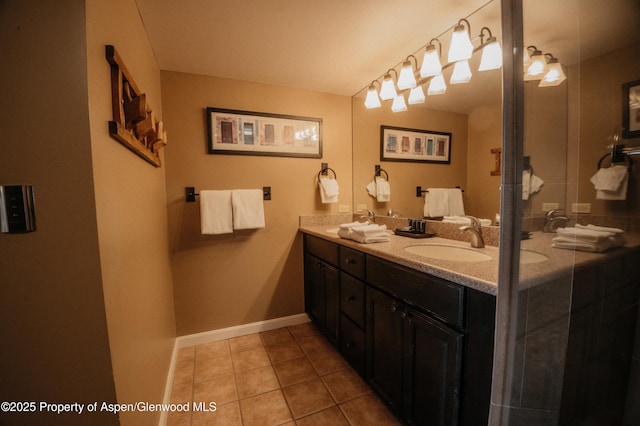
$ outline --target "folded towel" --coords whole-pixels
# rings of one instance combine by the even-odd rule
[[[390,241],[390,236],[386,231],[386,226],[384,225],[370,224],[372,225],[356,226],[345,228],[341,227],[338,231],[338,235],[342,238],[349,239],[361,243],[365,243],[386,242]]]
[[[530,170],[523,170],[523,178],[522,187],[523,185],[522,194],[523,200],[528,200],[530,195],[539,191],[544,183],[544,181],[535,175],[532,174]]]
[[[590,181],[593,183],[596,190],[596,199],[607,200],[625,200],[626,198],[628,186],[628,171],[627,167],[620,165],[613,165],[608,168],[601,168],[591,177]]]
[[[355,222],[341,224],[339,227],[341,229],[348,229],[357,226],[364,226],[369,224],[369,222],[367,221],[363,222],[359,222],[355,221]]]
[[[465,214],[463,201],[462,194],[462,190],[458,188],[451,188],[447,189],[449,208],[448,215],[457,216],[464,216]]]
[[[566,236],[553,237],[551,246],[557,248],[591,252],[603,252],[611,248],[624,246],[627,240],[620,234],[616,234],[615,236],[603,238],[597,241],[588,241],[581,237],[573,238]]]
[[[442,221],[443,223],[464,224],[471,224],[471,219],[467,217],[463,216],[444,216]],[[477,219],[481,222],[481,226],[490,226],[493,222],[489,219]]]
[[[390,185],[388,181],[381,177],[377,176],[375,179],[376,185],[376,197],[378,202],[389,202],[391,193]]]
[[[386,233],[387,227],[384,225],[371,224],[369,225],[361,226],[357,226],[350,228],[354,233],[358,233],[364,235],[370,235],[368,236]]]
[[[336,203],[338,200],[339,190],[339,186],[336,179],[325,177],[321,177],[319,185],[322,203]]]
[[[604,239],[614,236],[615,234],[611,232],[600,231],[582,228],[570,227],[564,228],[558,228],[556,232],[559,236],[561,236],[580,239],[587,242],[598,242]]]
[[[263,191],[259,189],[242,189],[231,191],[231,200],[233,211],[233,228],[237,230],[248,229],[264,228],[265,224],[263,200]]]
[[[429,217],[458,216],[465,216],[464,208],[462,196],[462,191],[458,188],[429,188],[425,195],[424,216]]]
[[[200,197],[201,234],[221,234],[233,232],[233,218],[231,198],[231,191],[227,190],[200,190]]]
[[[620,234],[624,233],[624,230],[619,228],[608,227],[598,226],[590,224],[586,225],[576,224],[575,227],[578,228],[604,232],[609,232],[615,234]]]

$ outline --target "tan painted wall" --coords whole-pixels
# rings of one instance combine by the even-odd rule
[[[169,257],[165,183],[165,167],[156,168],[134,154],[108,135],[107,122],[112,119],[111,102],[110,67],[105,58],[105,44],[114,45],[139,88],[146,94],[148,103],[158,119],[162,118],[160,73],[133,0],[101,0],[87,2],[87,56],[88,60],[91,137],[100,257],[112,362],[118,402],[127,403],[139,401],[162,402],[175,336],[173,294]],[[121,413],[121,424],[126,425],[158,425],[160,412],[146,413]],[[169,137],[179,135],[179,130],[168,127]]]
[[[0,235],[0,334],[3,340],[0,355],[0,401],[90,402],[116,400],[112,372],[104,304],[91,163],[91,139],[88,114],[84,0],[38,3],[36,8],[32,2],[9,0],[0,3],[0,48],[3,64],[0,70],[1,137],[0,184],[34,184],[38,230],[28,234]],[[0,414],[0,423],[13,425],[56,424],[64,425],[78,422],[78,414],[56,415],[39,412],[35,414]],[[111,414],[85,416],[86,424],[117,424],[117,417]]]
[[[351,205],[351,99],[346,97],[272,86],[171,72],[161,72],[165,124],[172,133],[166,151],[167,194],[169,209],[169,227],[178,336],[296,314],[303,312],[303,286],[302,241],[297,231],[300,215],[337,213],[340,204]],[[205,107],[212,107],[323,118],[323,159],[317,159],[207,154]],[[213,189],[272,188],[272,200],[264,202],[266,228],[216,236],[200,234],[199,202],[185,203],[184,186],[194,186],[196,190]],[[316,178],[323,161],[337,173],[340,191],[339,204],[322,205],[316,183]]]

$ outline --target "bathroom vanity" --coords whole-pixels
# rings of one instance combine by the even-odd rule
[[[421,425],[487,424],[490,403],[498,268],[498,249],[490,246],[473,251],[486,255],[486,259],[462,261],[426,258],[407,247],[431,244],[441,248],[468,249],[470,243],[435,237],[423,242],[394,235],[388,243],[360,244],[337,237],[335,226],[303,226],[305,273],[305,307],[309,317],[396,414],[406,423]],[[548,415],[552,423],[576,418],[588,404],[597,405],[594,399],[626,388],[636,320],[640,270],[640,237],[631,235],[626,248],[607,254],[584,253],[550,248],[551,234],[536,233],[532,239],[523,243],[520,298],[522,305],[518,328],[516,370],[523,375],[513,390],[522,406]],[[598,370],[590,377],[582,375],[582,367]],[[583,391],[604,384],[604,389]]]

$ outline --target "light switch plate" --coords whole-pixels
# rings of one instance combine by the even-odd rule
[[[560,208],[560,204],[559,203],[555,203],[549,202],[547,203],[543,203],[542,206],[542,210],[546,212]]]
[[[572,213],[590,213],[591,211],[591,203],[572,203],[571,209]]]
[[[349,213],[350,211],[350,205],[346,204],[342,204],[344,205],[339,205],[339,212],[342,213]]]

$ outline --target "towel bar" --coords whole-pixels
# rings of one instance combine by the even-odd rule
[[[416,197],[421,197],[423,193],[427,193],[429,191],[427,190],[423,190],[421,186],[417,186],[416,189]],[[456,186],[455,188],[460,189],[460,186]],[[461,192],[464,192],[463,188],[462,190],[461,188]]]
[[[200,195],[201,194],[195,192],[195,187],[185,187],[185,201],[188,202],[194,202],[196,201],[195,197]],[[262,187],[263,195],[263,200],[272,200],[271,195],[272,197],[271,191],[271,187],[267,186]]]

